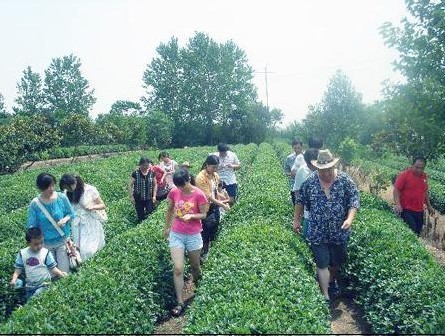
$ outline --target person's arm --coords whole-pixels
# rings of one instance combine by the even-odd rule
[[[168,238],[173,220],[174,210],[174,204],[172,200],[170,199],[168,199],[168,206],[165,219],[165,224],[164,235],[167,240]]]
[[[199,207],[199,213],[195,214],[186,214],[180,219],[186,222],[190,221],[191,220],[202,220],[206,218],[207,217],[208,207],[208,203],[204,203],[206,204],[200,204]]]
[[[31,202],[31,203],[28,208],[27,213],[26,229],[27,229],[39,226],[38,225],[37,218],[37,211],[35,208],[36,204],[35,206],[34,202]]]
[[[135,204],[135,200],[134,198],[133,191],[135,180],[134,176],[133,178],[132,176],[129,181],[128,187],[128,191],[129,197],[132,203]]]
[[[341,227],[341,229],[345,229],[346,230],[350,228],[354,219],[355,219],[356,214],[358,209],[356,208],[350,208],[348,212],[348,215],[346,219]]]
[[[393,192],[393,196],[395,205],[395,209],[398,214],[400,214],[402,211],[403,210],[401,205],[400,198],[400,193],[399,189],[395,186],[394,185]]]
[[[293,223],[293,227],[296,233],[301,233],[301,224],[303,211],[304,207],[303,204],[299,203],[297,203],[294,208],[294,214]]]
[[[11,287],[12,286],[15,286],[15,284],[18,278],[21,273],[21,269],[17,268],[16,268],[12,276],[12,278],[10,282]]]
[[[425,194],[425,204],[427,205],[428,213],[429,211],[430,215],[434,215],[435,213],[435,211],[431,204],[429,196],[429,192],[428,187]]]
[[[158,188],[156,179],[154,176],[153,181],[153,192],[152,199],[153,203],[156,203],[156,199],[157,191]]]
[[[70,202],[65,194],[58,194],[58,197],[62,197],[62,199],[65,216],[57,222],[57,225],[60,227],[64,226],[67,223],[72,219],[74,219],[76,216],[75,212]]]
[[[87,205],[84,207],[88,210],[101,210],[106,208],[104,201],[102,200],[100,196],[98,196],[98,197],[94,199],[92,204]]]
[[[66,277],[68,274],[65,272],[61,271],[58,267],[53,267],[55,268],[50,269],[50,273],[52,277],[58,276],[59,277]]]

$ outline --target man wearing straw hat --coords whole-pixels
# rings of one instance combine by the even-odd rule
[[[327,300],[339,293],[337,278],[340,269],[346,258],[346,248],[351,226],[359,206],[359,192],[353,181],[346,173],[338,171],[335,167],[339,159],[334,157],[328,149],[320,150],[317,159],[310,162],[318,169],[306,178],[301,186],[297,196],[294,215],[294,228],[297,233],[301,233],[301,221],[304,206],[309,210],[308,229],[307,239],[314,256],[317,268],[318,281],[322,292]]]

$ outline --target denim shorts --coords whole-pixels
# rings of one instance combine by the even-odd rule
[[[169,238],[169,248],[178,248],[182,249],[186,251],[193,251],[201,249],[203,246],[203,241],[200,233],[192,234],[184,234],[170,231]]]

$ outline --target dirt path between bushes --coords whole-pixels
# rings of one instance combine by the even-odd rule
[[[41,161],[35,161],[34,163],[30,162],[26,162],[19,167],[18,171],[23,171],[33,169],[49,167],[57,166],[59,165],[79,162],[106,158],[114,156],[121,155],[133,152],[131,151],[127,151],[125,152],[115,152],[107,153],[93,154],[82,156],[77,156],[75,157],[54,159]]]
[[[339,297],[333,300],[329,308],[331,317],[331,326],[332,334],[370,334],[371,330],[369,326],[363,318],[363,312],[357,304],[355,304],[352,296],[351,296],[346,292]],[[189,280],[185,283],[185,287],[183,293],[184,302],[186,303],[186,308],[183,314],[179,318],[171,317],[159,322],[154,331],[153,335],[160,335],[164,334],[177,335],[183,334],[183,329],[187,322],[187,307],[189,307],[193,300],[195,289],[193,282]]]

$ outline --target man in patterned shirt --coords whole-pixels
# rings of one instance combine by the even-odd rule
[[[309,210],[308,227],[308,234],[307,238],[315,259],[319,284],[322,291],[327,300],[339,293],[337,281],[338,273],[346,258],[347,241],[350,234],[350,228],[359,207],[359,192],[351,178],[345,173],[337,170],[335,166],[339,159],[333,157],[329,150],[320,150],[317,159],[310,162],[318,169],[308,177],[301,186],[297,196],[294,217],[294,228],[297,233],[301,233],[301,223],[304,206]]]

